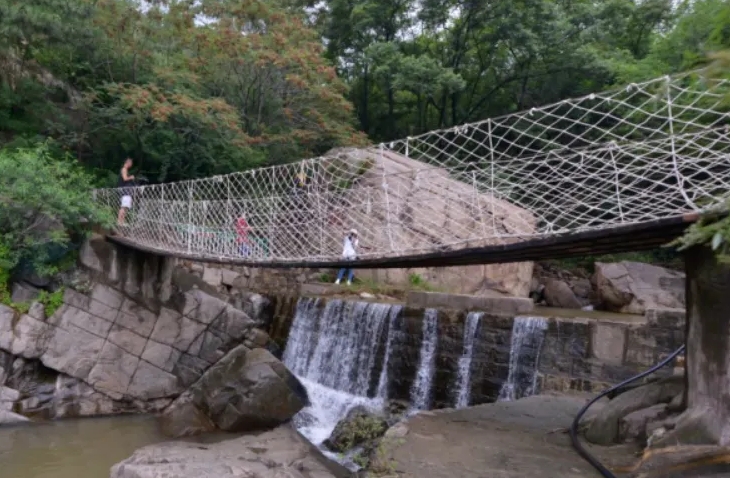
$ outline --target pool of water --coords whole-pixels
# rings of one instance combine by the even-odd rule
[[[155,417],[143,416],[127,416],[121,417],[63,420],[46,423],[7,427],[0,427],[0,475],[4,478],[108,478],[111,466],[128,457],[139,447],[168,440],[159,433]]]

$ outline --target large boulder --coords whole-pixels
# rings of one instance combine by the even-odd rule
[[[624,261],[617,263],[596,263],[594,277],[599,303],[607,310],[624,313],[639,314],[644,314],[647,309],[660,308],[685,308],[685,275],[680,272],[644,263]]]
[[[589,423],[584,436],[589,442],[601,445],[609,445],[631,437],[632,430],[644,428],[649,420],[665,416],[666,404],[670,403],[684,389],[684,378],[680,376],[674,376],[631,389],[621,394],[607,403]],[[660,404],[664,405],[623,420],[634,412],[650,408]],[[637,425],[631,425],[637,422],[642,422]]]
[[[246,436],[212,444],[203,444],[176,442],[153,445],[139,449],[130,457],[112,467],[110,478],[237,478],[241,477],[278,478],[290,477],[331,478],[350,475],[345,470],[333,463],[328,463],[303,439],[290,426],[283,426],[257,436]]]
[[[337,452],[345,452],[363,444],[367,445],[382,437],[386,432],[388,428],[388,423],[385,418],[371,412],[363,406],[357,406],[350,410],[344,418],[338,422],[329,438],[325,440],[324,445],[331,450]]]
[[[388,150],[342,148],[327,153],[339,174],[346,175],[348,168],[353,178],[347,190],[338,190],[343,202],[355,205],[338,211],[337,223],[323,244],[327,254],[340,255],[342,234],[353,226],[359,230],[361,245],[381,250],[410,250],[424,252],[503,244],[516,241],[535,232],[536,219],[531,212],[492,194],[474,190],[471,176],[459,178],[452,175],[445,169]],[[497,292],[520,297],[528,297],[533,269],[533,262],[513,262],[511,263],[446,267],[361,270],[357,274],[380,283],[408,286],[416,277],[441,290],[454,293],[481,295],[490,295]],[[298,233],[302,244],[320,244],[321,236],[316,228],[302,228]],[[291,243],[291,231],[283,231],[288,236],[282,242]],[[316,214],[316,204],[311,203],[312,210]],[[382,184],[386,177],[387,188]]]
[[[166,432],[177,436],[193,434],[215,428],[232,432],[267,429],[288,421],[308,403],[306,389],[286,367],[268,351],[262,348],[251,349],[240,344],[207,370],[199,380],[195,383],[164,412],[162,418],[163,428]]]

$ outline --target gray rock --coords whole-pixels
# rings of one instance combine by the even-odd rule
[[[256,436],[246,436],[211,444],[203,444],[176,442],[166,443],[148,446],[138,450],[129,458],[112,467],[110,478],[239,478],[246,477],[269,478],[333,478],[337,476],[349,476],[350,474],[336,464],[326,464],[318,459],[319,454],[289,426],[283,426]],[[334,468],[338,470],[337,475],[329,470]]]
[[[45,352],[40,360],[48,367],[80,379],[86,379],[96,363],[105,341],[104,339],[71,325],[68,330],[56,328]]]
[[[545,285],[543,293],[546,303],[550,306],[563,308],[580,309],[582,305],[568,285],[563,281],[555,279],[549,279]]]
[[[0,410],[12,411],[14,403],[20,399],[21,395],[19,391],[6,387],[0,385]]]
[[[133,397],[143,400],[148,400],[178,396],[182,391],[181,387],[177,379],[174,375],[152,365],[144,361],[140,361],[127,390],[127,394]]]
[[[108,394],[114,398],[119,399],[126,393],[131,381],[133,375],[139,364],[139,358],[132,355],[110,342],[106,342],[103,347],[98,360],[90,372],[87,380],[95,389]]]
[[[633,412],[651,407],[655,405],[669,403],[684,387],[684,377],[672,377],[632,389],[614,398],[599,412],[591,422],[586,431],[585,436],[589,442],[602,445],[609,445],[619,441],[619,424],[620,420]]]
[[[204,412],[219,429],[227,431],[248,431],[269,428],[288,421],[308,403],[305,389],[283,364],[267,351],[263,349],[249,349],[244,346],[238,346],[206,371],[200,379],[188,389],[189,397],[185,399],[194,404],[200,411]],[[194,428],[195,424],[182,424],[169,425],[170,429],[181,429]],[[178,409],[183,408],[183,399],[179,398],[171,407]],[[192,412],[188,411],[181,418],[192,417],[197,420]]]
[[[595,263],[594,281],[599,302],[608,310],[625,313],[644,314],[647,309],[666,308],[675,308],[680,309],[685,307],[685,277],[683,273],[644,263],[624,261],[617,263]]]
[[[204,412],[193,403],[193,398],[191,393],[185,392],[168,407],[160,416],[160,424],[162,433],[170,437],[177,438],[211,432],[215,430],[216,426]]]
[[[11,308],[0,303],[0,349],[2,349],[9,352],[11,350],[13,338],[13,323],[16,312]]]
[[[150,339],[147,343],[141,357],[142,359],[167,372],[172,372],[182,353],[168,345],[156,342]]]
[[[30,284],[23,282],[17,282],[12,285],[11,292],[11,300],[15,303],[29,304],[37,299],[41,293],[41,289],[37,288]]]
[[[36,359],[42,356],[46,349],[54,333],[54,328],[45,323],[25,314],[19,318],[13,329],[13,334],[10,352],[15,355],[30,359]]]
[[[665,418],[668,413],[666,404],[661,403],[643,409],[632,412],[620,419],[619,424],[619,441],[636,441],[645,442],[648,436],[647,431],[647,425],[652,422],[656,422]]]
[[[118,346],[127,352],[137,357],[141,356],[145,348],[147,342],[146,338],[139,335],[131,330],[116,324],[114,324],[111,329],[107,338],[108,341]]]
[[[12,425],[17,424],[24,423],[29,421],[29,419],[21,415],[8,411],[4,410],[0,410],[0,426],[7,425]]]
[[[226,269],[221,269],[221,280],[222,284],[229,286],[233,286],[236,279],[239,275],[238,273],[232,270]]]
[[[149,337],[155,327],[157,320],[157,316],[152,312],[143,306],[129,299],[125,299],[117,316],[116,323],[134,331],[138,334],[144,337]]]
[[[155,341],[169,345],[181,351],[187,351],[193,342],[202,334],[205,329],[205,325],[184,316],[178,312],[166,308],[162,308],[150,338]]]

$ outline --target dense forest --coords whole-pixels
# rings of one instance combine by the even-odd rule
[[[52,263],[41,219],[49,218],[64,225],[50,240],[65,245],[81,219],[104,220],[87,195],[92,186],[113,186],[124,158],[134,158],[136,174],[142,173],[154,182],[209,176],[254,167],[295,161],[340,146],[387,140],[491,117],[662,75],[685,71],[713,61],[726,75],[730,65],[730,1],[719,0],[363,0],[0,0],[0,300],[3,283],[26,261]]]
[[[334,146],[392,139],[536,106],[625,83],[697,67],[712,53],[730,47],[730,3],[724,0],[675,1],[671,0],[517,0],[503,3],[476,0],[181,0],[0,0],[0,140],[7,149],[50,140],[51,154],[69,154],[94,173],[100,184],[110,184],[126,155],[153,181],[167,181],[223,173],[260,165],[288,162],[326,151]]]

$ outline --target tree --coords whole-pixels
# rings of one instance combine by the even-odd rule
[[[73,237],[83,235],[90,224],[111,224],[109,214],[99,210],[93,201],[89,190],[93,179],[69,158],[53,157],[46,146],[32,149],[14,150],[0,150],[0,205],[0,277],[0,290],[22,262],[30,262],[38,272],[54,272],[55,261],[50,256],[51,246],[66,247]]]

